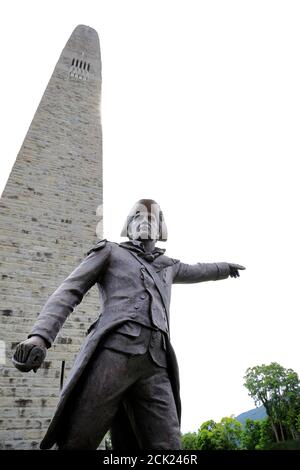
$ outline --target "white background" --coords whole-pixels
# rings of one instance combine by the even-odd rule
[[[219,261],[237,262],[248,267],[240,278],[194,285],[177,285],[173,287],[171,311],[171,337],[179,361],[183,410],[182,431],[196,430],[203,421],[241,413],[255,406],[242,385],[246,367],[276,361],[299,372],[299,174],[298,170],[300,109],[300,6],[298,1],[195,1],[191,0],[97,1],[11,1],[1,4],[1,186],[2,190],[34,114],[63,47],[77,24],[93,26],[100,35],[103,73],[102,106],[104,177],[104,238],[121,242],[119,234],[128,211],[138,198],[153,198],[159,202],[164,212],[169,232],[169,242],[160,244],[170,256],[189,263]]]

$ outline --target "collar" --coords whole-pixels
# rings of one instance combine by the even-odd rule
[[[127,240],[129,241],[119,243],[121,246],[130,250],[137,252],[138,255],[144,258],[148,261],[152,261],[158,257],[165,253],[166,250],[161,248],[155,247],[153,251],[151,252],[145,252],[145,249],[143,244],[142,241],[138,240]]]

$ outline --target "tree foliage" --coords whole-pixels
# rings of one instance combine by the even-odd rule
[[[193,432],[194,433],[188,433],[184,434],[181,436],[182,446],[183,449],[196,450],[198,449],[198,438],[197,433]]]
[[[197,434],[195,433],[188,433],[182,436],[182,444],[184,449],[214,450],[234,450],[239,448],[242,432],[242,426],[237,420],[231,417],[225,417],[218,423],[212,420],[204,422],[200,427]]]
[[[246,372],[244,385],[248,390],[250,396],[254,399],[256,406],[264,405],[268,416],[277,442],[289,438],[296,439],[300,436],[297,427],[297,419],[300,409],[300,387],[298,375],[291,369],[286,369],[274,361],[269,365],[256,366],[252,368],[248,368]]]
[[[247,419],[242,433],[241,442],[241,449],[248,450],[257,450],[268,449],[272,444],[274,440],[274,437],[270,421],[268,417],[263,420],[257,420]]]
[[[234,417],[223,417],[219,423],[212,420],[207,421],[202,424],[197,433],[188,433],[182,436],[182,443],[183,449],[216,450],[235,450],[240,449],[251,450],[270,449],[277,445],[283,448],[300,448],[300,383],[297,373],[291,369],[286,369],[277,363],[273,362],[268,365],[264,364],[247,369],[244,384],[248,391],[250,396],[254,399],[256,406],[264,405],[268,417],[262,420],[246,420],[244,428]]]

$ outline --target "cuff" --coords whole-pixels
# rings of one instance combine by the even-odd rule
[[[47,349],[49,349],[51,347],[52,343],[52,339],[47,337],[45,336],[47,335],[44,335],[32,332],[28,335],[28,339],[34,336],[38,336],[42,338],[46,343]]]
[[[230,272],[230,268],[228,263],[224,262],[220,262],[222,263],[216,263],[216,264],[218,268],[219,274],[218,279],[225,279],[229,276]]]

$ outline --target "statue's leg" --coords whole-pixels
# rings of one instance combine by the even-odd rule
[[[128,376],[128,356],[119,352],[114,351],[107,349],[102,349],[93,359],[90,365],[85,372],[78,386],[71,397],[62,429],[57,440],[58,449],[71,450],[81,449],[92,450],[97,449],[105,434],[108,430],[117,411],[121,400],[127,388],[135,381]]]
[[[131,387],[128,401],[131,409],[130,418],[137,437],[140,443],[141,449],[181,449],[180,428],[174,397],[167,369],[152,364],[150,370],[146,367],[147,375],[141,378]]]

